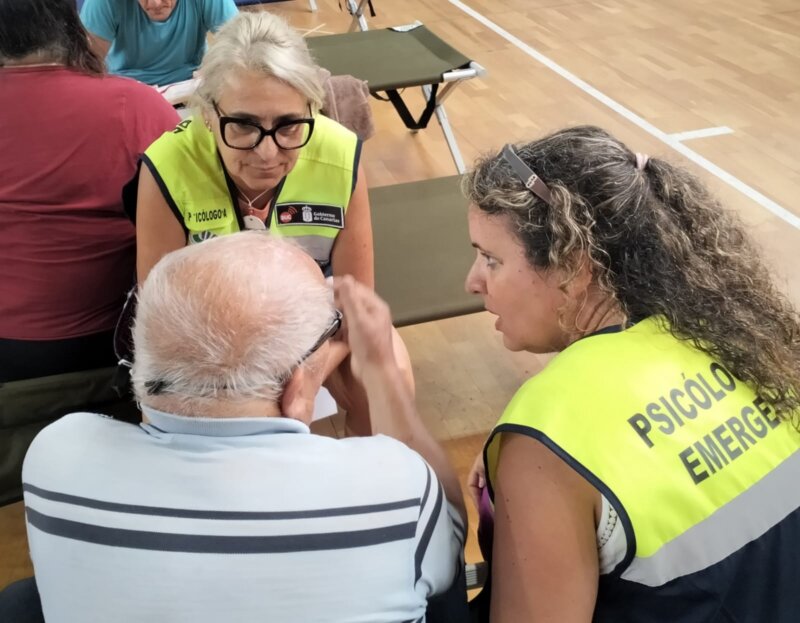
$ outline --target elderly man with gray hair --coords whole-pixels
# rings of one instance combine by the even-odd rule
[[[463,503],[458,481],[443,452],[422,425],[393,356],[389,308],[372,291],[346,276],[330,288],[313,259],[292,244],[262,232],[245,232],[171,252],[158,263],[141,287],[134,339],[136,358],[132,377],[145,422],[139,427],[87,412],[69,415],[44,430],[33,442],[25,462],[23,475],[30,550],[47,622],[124,620],[138,621],[424,621],[430,597],[448,590],[458,575],[465,529]],[[336,439],[310,434],[311,406],[306,398],[322,383],[320,362],[343,319],[356,373],[367,389],[375,437]]]

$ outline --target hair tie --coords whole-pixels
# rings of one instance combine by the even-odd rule
[[[637,152],[635,155],[636,159],[636,166],[637,170],[643,171],[647,165],[650,157],[646,154]]]

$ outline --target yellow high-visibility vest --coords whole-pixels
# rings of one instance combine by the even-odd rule
[[[267,228],[274,234],[292,238],[312,256],[324,270],[328,268],[334,241],[345,225],[347,208],[355,185],[360,153],[360,142],[354,133],[322,115],[317,115],[311,140],[301,150],[295,166],[280,183],[267,220]],[[185,230],[188,245],[246,229],[243,218],[239,211],[235,186],[225,170],[213,135],[203,124],[194,119],[188,119],[179,124],[172,132],[165,133],[146,150],[142,159],[156,180],[166,200]]]
[[[502,437],[518,433],[537,439],[583,476],[609,500],[623,524],[629,549],[617,568],[601,578],[595,621],[717,621],[702,616],[722,607],[742,621],[781,620],[788,600],[796,605],[798,597],[779,597],[782,586],[800,578],[800,435],[790,422],[778,418],[770,405],[708,354],[671,334],[665,320],[653,316],[623,331],[591,335],[572,344],[518,391],[499,420],[484,449],[490,492],[495,482]]]

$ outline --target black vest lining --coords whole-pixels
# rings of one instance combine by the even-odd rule
[[[141,155],[141,161],[145,164],[155,180],[164,198],[183,230],[184,234],[188,236],[189,231],[185,224],[183,216],[177,206],[166,185],[155,166],[146,154]]]
[[[579,474],[583,477],[605,497],[617,512],[626,536],[627,546],[625,556],[621,562],[606,576],[617,578],[629,566],[634,557],[636,550],[636,540],[631,521],[624,507],[621,502],[609,487],[604,484],[594,473],[589,470],[541,431],[518,424],[501,424],[495,428],[486,443],[483,451],[484,465],[487,465],[487,449],[498,433],[513,433],[525,435],[537,440],[553,452]],[[494,491],[487,471],[486,480],[492,500],[494,500]]]
[[[355,189],[358,179],[358,168],[359,166],[362,147],[362,142],[359,138],[357,141],[354,155],[352,181],[351,196]],[[347,207],[345,205],[345,210]]]

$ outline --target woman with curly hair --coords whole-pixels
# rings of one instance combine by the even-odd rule
[[[493,431],[469,481],[479,501],[483,484],[494,505],[491,621],[790,621],[800,609],[800,509],[800,432],[800,324],[796,310],[775,287],[741,225],[691,174],[662,160],[637,154],[599,128],[578,126],[480,160],[463,182],[470,206],[470,236],[478,254],[465,285],[483,299],[510,351],[559,352],[546,368],[518,391]]]

